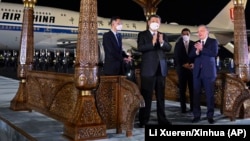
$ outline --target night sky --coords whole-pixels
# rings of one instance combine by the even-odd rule
[[[191,25],[208,24],[215,16],[230,0],[162,0],[159,4],[157,14],[161,16],[162,22],[166,23],[174,22],[180,24],[187,25]],[[134,20],[146,20],[144,15],[143,10],[137,3],[132,0],[97,0],[98,8],[98,16],[108,18],[114,16],[119,16],[123,19]],[[80,0],[37,0],[36,5],[48,6],[66,9],[77,11],[79,11],[80,5]],[[22,0],[1,0],[4,2],[23,3]],[[249,17],[250,13],[249,8],[246,8],[246,17]],[[246,19],[246,24],[250,29],[250,19]]]

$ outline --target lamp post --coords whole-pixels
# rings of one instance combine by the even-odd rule
[[[249,67],[248,48],[247,37],[246,30],[246,26],[244,8],[245,0],[233,0],[234,8],[234,50],[234,55],[235,71],[236,73],[240,78],[242,80],[247,83],[250,79],[249,78]]]

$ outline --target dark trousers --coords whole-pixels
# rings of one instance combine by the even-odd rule
[[[190,108],[191,112],[193,109],[193,78],[192,71],[188,69],[182,68],[180,69],[182,70],[177,70],[178,75],[179,91],[179,97],[181,109],[183,112],[186,111],[186,104],[187,98],[186,96],[187,86],[189,90]]]
[[[212,78],[204,77],[205,74],[202,74],[198,77],[194,77],[193,80],[194,89],[193,102],[193,113],[194,117],[200,117],[201,115],[200,100],[201,102],[201,94],[202,88],[204,88],[206,97],[207,113],[206,112],[207,118],[213,118],[214,112],[214,102],[215,84],[215,79],[217,78]]]
[[[147,77],[141,76],[141,93],[144,99],[145,103],[145,107],[139,109],[139,118],[140,124],[144,125],[147,124],[150,118],[151,107],[153,91],[155,90],[155,94],[157,103],[157,113],[158,123],[161,124],[166,124],[167,122],[166,116],[165,113],[165,77],[159,75],[155,76]]]

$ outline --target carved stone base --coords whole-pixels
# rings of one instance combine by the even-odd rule
[[[248,100],[245,100],[244,104],[243,102],[244,109],[244,113],[243,118],[250,118],[250,99],[246,99]]]
[[[223,114],[229,117],[231,121],[237,120],[236,119],[237,117],[242,118],[249,118],[249,106],[248,102],[250,101],[250,92],[245,83],[240,79],[238,75],[234,74],[226,74],[225,83],[224,95],[223,108]]]
[[[31,110],[27,108],[26,103],[27,99],[26,98],[25,89],[24,91],[25,87],[25,83],[26,84],[24,81],[20,81],[19,83],[19,87],[17,92],[15,96],[11,101],[10,105],[10,109],[14,110],[15,111],[22,111],[26,110],[31,111]]]
[[[64,135],[74,140],[75,141],[82,141],[87,140],[100,139],[107,138],[106,133],[106,126],[105,124],[95,125],[87,125],[79,127],[71,124],[65,124],[64,127]]]
[[[116,133],[118,134],[122,133],[122,130],[126,130],[126,136],[129,137],[133,136],[134,121],[136,114],[140,108],[140,104],[144,105],[144,100],[139,90],[137,85],[133,82],[128,80],[125,76],[101,76],[100,79],[100,84],[96,92],[96,96],[95,97],[97,105],[97,108],[103,121],[104,121],[107,126],[107,129],[111,129],[116,128]]]
[[[103,123],[96,108],[95,101],[94,97],[90,95],[91,96],[78,96],[77,103],[77,108],[74,113],[70,118],[69,121],[64,124],[64,135],[68,137],[69,137],[75,141],[80,141],[92,139],[97,139],[106,138],[106,124]]]

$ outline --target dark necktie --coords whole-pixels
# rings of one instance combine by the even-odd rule
[[[119,47],[120,45],[120,41],[119,43],[120,37],[119,33],[116,33],[116,37],[118,45]]]
[[[200,41],[202,42],[202,47],[204,47],[204,41]]]
[[[204,41],[201,41],[202,45],[202,49],[204,46]],[[202,68],[202,64],[200,64],[200,68]]]

